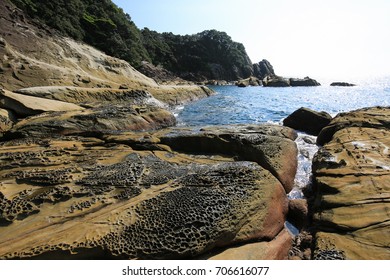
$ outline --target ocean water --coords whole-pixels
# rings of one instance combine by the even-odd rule
[[[241,88],[234,86],[216,86],[210,87],[218,93],[208,98],[197,101],[175,110],[179,125],[197,125],[195,126],[248,123],[261,123],[268,122],[279,123],[292,112],[301,107],[307,107],[319,111],[325,111],[334,116],[338,113],[371,106],[390,106],[390,77],[367,81],[362,81],[355,87],[332,87],[328,85],[330,84],[317,87],[299,87],[279,88],[253,87]]]
[[[216,91],[216,95],[179,107],[174,110],[179,126],[202,126],[215,125],[238,124],[270,123],[281,124],[283,119],[300,107],[307,107],[317,111],[325,111],[334,116],[338,113],[373,106],[390,106],[390,77],[386,78],[374,79],[355,82],[358,86],[354,87],[331,87],[329,81],[321,82],[324,86],[314,87],[276,88],[258,87],[240,88],[236,86],[216,86],[210,87]],[[302,189],[311,185],[311,165],[312,159],[318,148],[315,143],[316,138],[300,132],[296,141],[298,148],[298,168],[294,188],[289,194],[290,200],[303,197]]]

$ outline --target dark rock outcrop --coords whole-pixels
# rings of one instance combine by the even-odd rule
[[[283,120],[283,125],[290,127],[297,130],[305,132],[312,135],[318,135],[322,129],[328,125],[331,122],[332,118],[328,113],[324,112],[317,112],[313,110],[306,108],[302,107],[290,114],[287,118]]]
[[[296,87],[303,86],[307,87],[314,86],[319,86],[322,85],[312,78],[306,77],[302,79],[296,78],[287,78],[275,75],[267,75],[263,80],[263,86],[268,87]]]
[[[336,86],[347,87],[351,87],[356,86],[355,84],[344,82],[334,82],[329,85],[331,86]]]
[[[291,78],[289,79],[290,83],[290,86],[295,87],[302,86],[307,87],[316,86],[320,86],[321,84],[315,80],[311,78],[307,77],[306,77],[302,79],[295,78]]]
[[[254,64],[253,65],[253,75],[259,79],[262,80],[266,77],[269,76],[274,76],[276,75],[274,71],[273,67],[269,61],[265,59],[264,59],[258,63]]]
[[[313,222],[316,231],[314,257],[316,259],[390,259],[389,239],[388,234],[390,230],[389,216],[390,194],[390,108],[375,107],[341,114],[334,118],[329,126],[323,129],[319,137],[319,141],[323,146],[313,160],[313,168],[315,199],[311,207],[314,213]]]

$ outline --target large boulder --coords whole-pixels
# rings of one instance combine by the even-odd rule
[[[321,84],[315,80],[311,78],[307,77],[306,77],[302,79],[296,78],[291,78],[289,79],[290,83],[290,86],[294,87],[301,86],[307,87],[310,86],[320,86]]]
[[[329,125],[322,130],[318,136],[317,141],[317,145],[323,145],[331,140],[334,134],[339,130],[350,127],[355,127],[376,128],[380,129],[384,128],[389,129],[390,127],[390,116],[389,107],[373,107],[369,108],[365,108],[353,111],[346,113],[340,113],[331,121]]]
[[[296,134],[293,130],[274,125],[240,125],[236,126],[225,127],[211,126],[198,130],[190,129],[175,129],[158,133],[162,144],[168,145],[175,150],[192,153],[222,154],[236,157],[238,159],[256,162],[271,172],[283,185],[287,193],[292,189],[297,168],[297,148],[295,142]]]
[[[232,157],[202,154],[192,155],[172,151],[155,136],[148,133],[128,133],[105,135],[104,140],[80,137],[48,138],[29,138],[3,142],[0,146],[0,178],[2,185],[0,192],[0,258],[82,259],[87,258],[157,259],[192,258],[212,251],[253,242],[262,242],[267,247],[268,241],[276,238],[275,250],[271,250],[263,258],[273,255],[284,259],[280,244],[288,246],[287,234],[277,237],[282,230],[287,212],[287,197],[282,185],[270,172],[254,162],[237,161]],[[142,150],[142,145],[149,141],[155,143],[155,151]],[[122,143],[128,137],[130,145],[139,147],[137,151]]]
[[[295,111],[283,120],[283,125],[290,127],[297,130],[305,132],[312,135],[318,135],[322,129],[328,125],[331,122],[332,118],[328,113],[324,112],[319,112],[303,107],[301,107]]]
[[[83,108],[77,105],[65,102],[51,100],[49,99],[30,96],[14,93],[0,88],[0,107],[14,111],[17,115],[22,116],[28,116],[37,115],[46,112],[52,112],[71,111],[82,110]]]
[[[289,250],[292,244],[292,237],[285,228],[284,230],[280,232],[277,237],[269,242],[258,242],[247,244],[241,246],[225,249],[213,255],[207,255],[203,257],[209,260],[285,260]]]
[[[316,232],[314,258],[319,259],[390,259],[389,239],[388,234],[390,230],[389,216],[390,180],[390,132],[389,121],[390,108],[368,108],[338,115],[324,131],[330,135],[320,140],[324,145],[314,158],[313,167],[315,198],[312,208],[314,212],[313,221]]]

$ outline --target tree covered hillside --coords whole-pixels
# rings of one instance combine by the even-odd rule
[[[131,19],[131,17],[109,0],[10,0],[33,18],[37,19],[58,30],[63,34],[87,43],[113,56],[126,60],[136,67],[140,66],[143,61],[148,61],[155,65],[160,65],[179,76],[190,80],[217,79],[233,80],[250,76],[253,71],[252,64],[242,44],[234,42],[225,32],[210,30],[193,35],[180,36],[169,33],[159,33],[147,29],[139,30]]]

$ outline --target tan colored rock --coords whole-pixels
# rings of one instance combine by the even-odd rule
[[[313,220],[319,232],[316,236],[316,248],[314,255],[316,259],[329,258],[362,259],[390,259],[390,245],[388,235],[390,228],[389,220],[390,208],[390,131],[387,125],[390,108],[368,108],[337,116],[323,132],[327,133],[333,131],[326,139],[332,138],[316,155],[313,164],[313,170],[315,179],[316,195]]]
[[[16,92],[28,95],[50,99],[67,102],[79,104],[103,102],[127,102],[133,104],[145,104],[159,106],[163,107],[165,103],[169,105],[177,105],[182,104],[212,95],[214,92],[208,88],[203,86],[169,86],[147,87],[141,87],[141,88],[128,85],[126,89],[98,88],[90,88],[66,86],[51,86],[27,88],[16,90]]]
[[[224,161],[220,158],[206,155],[196,156],[164,151],[136,151],[127,146],[89,138],[68,137],[63,139],[37,138],[4,142],[0,146],[0,259],[37,257],[42,259],[71,258],[79,259],[88,258],[187,258],[203,254],[215,248],[228,246],[253,240],[273,240],[283,228],[287,207],[287,197],[279,181],[256,163]],[[281,256],[281,251],[270,249],[269,257]],[[276,243],[285,243],[285,237]]]
[[[47,113],[25,119],[17,123],[12,129],[7,132],[7,138],[32,137],[49,137],[57,135],[99,135],[103,133],[126,131],[150,131],[176,125],[176,119],[172,113],[160,107],[139,105],[132,105],[124,103],[122,104],[107,104],[96,108],[86,109],[81,111],[59,112],[55,112]]]
[[[119,89],[124,87],[130,90],[146,90],[152,93],[158,99],[171,105],[181,104],[210,95],[213,91],[205,87],[191,86],[161,86],[152,79],[147,77],[136,70],[127,62],[107,55],[86,44],[78,42],[68,38],[53,34],[48,28],[39,28],[26,17],[22,17],[22,12],[7,1],[0,1],[0,8],[0,55],[2,59],[0,67],[0,87],[13,91],[23,88],[42,86],[57,86]],[[58,99],[67,102],[73,102],[68,100]],[[12,16],[19,13],[20,17]]]
[[[11,111],[5,109],[1,109],[0,107],[0,134],[5,132],[9,130],[13,125],[16,121],[16,119],[14,115]]]
[[[290,249],[292,243],[292,239],[289,233],[284,229],[272,240],[269,242],[259,242],[247,244],[227,249],[223,251],[212,256],[207,257],[207,259],[212,260],[284,260],[287,258],[289,249]]]
[[[389,107],[371,107],[353,111],[346,113],[341,113],[337,115],[329,125],[322,130],[318,136],[317,141],[318,145],[323,145],[331,140],[334,134],[339,130],[350,127],[364,127],[369,128],[390,129],[390,112]]]
[[[161,143],[169,146],[174,150],[196,153],[224,154],[237,157],[239,159],[257,162],[264,168],[270,171],[283,185],[287,193],[292,189],[297,168],[297,148],[295,142],[291,139],[295,139],[296,133],[290,128],[272,125],[240,125],[236,126],[222,127],[214,126],[206,127],[199,130],[177,129],[159,133]]]
[[[29,96],[15,93],[2,89],[0,89],[0,107],[14,111],[17,114],[21,116],[30,116],[40,114],[44,112],[53,112],[68,111],[83,110],[83,108],[77,105],[69,103],[47,99]]]

